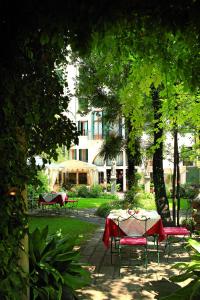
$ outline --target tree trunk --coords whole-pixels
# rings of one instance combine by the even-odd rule
[[[128,138],[127,139],[127,162],[128,166],[127,171],[127,181],[128,189],[129,191],[131,187],[137,184],[136,175],[135,175],[137,170],[136,169],[135,167],[140,164],[140,142],[139,138],[135,138],[134,145],[132,145],[132,147],[133,149],[130,149],[128,145],[129,143],[129,135],[132,130],[132,128],[130,120],[128,119],[126,122],[127,134]],[[131,150],[132,150],[134,151],[132,152]]]
[[[177,142],[177,225],[180,226],[180,174],[179,159],[178,144]]]
[[[165,223],[170,221],[170,216],[169,203],[167,197],[164,179],[163,158],[163,141],[162,143],[163,130],[161,126],[158,125],[160,125],[161,115],[162,117],[160,110],[161,106],[161,102],[159,98],[159,91],[153,87],[152,88],[152,100],[154,112],[154,121],[155,119],[154,128],[154,142],[155,150],[153,156],[153,178],[155,195],[155,199],[158,213],[160,214],[162,219]]]
[[[173,172],[172,189],[172,206],[173,220],[175,226],[176,224],[176,190],[177,174],[177,154],[178,146],[177,133],[177,129],[174,129],[174,163]]]

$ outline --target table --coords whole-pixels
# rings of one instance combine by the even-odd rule
[[[119,229],[117,223],[117,219],[120,215],[124,218],[128,217],[133,212],[125,210],[112,210],[106,219],[105,223],[105,227],[103,237],[104,246],[105,245],[108,249],[110,245],[110,238],[115,237],[119,235]],[[144,216],[151,219],[147,222],[147,232],[146,230],[147,235],[151,236],[152,235],[158,235],[158,241],[160,242],[164,240],[166,238],[161,218],[159,214],[155,211],[150,211],[144,210],[140,209],[142,210],[137,211],[136,217],[140,219],[140,216]],[[142,227],[144,222],[140,222],[139,220],[135,220],[134,218],[130,218],[128,224],[124,228],[120,228],[120,234],[125,235],[132,233],[140,232],[141,233],[143,229]]]
[[[66,193],[61,192],[55,193],[57,192],[50,192],[52,193],[47,193],[40,196],[38,201],[38,205],[46,206],[56,204],[60,204],[60,206],[64,206],[68,201],[68,197]]]

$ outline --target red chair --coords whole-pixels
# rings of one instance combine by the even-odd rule
[[[147,245],[148,245],[146,232],[147,230],[147,223],[149,219],[144,216],[141,217],[143,218],[138,218],[133,214],[126,218],[120,217],[119,216],[117,220],[118,230],[118,236],[116,236],[114,240],[115,246],[115,251],[113,251],[113,248],[111,244],[111,262],[112,260],[112,254],[117,252],[119,256],[119,262],[121,266],[121,252],[122,248],[127,247],[143,247],[144,251],[145,261],[145,266],[147,270],[148,259],[147,254]],[[139,221],[144,223],[144,234],[134,234],[134,233],[130,235],[122,235],[122,232],[120,228],[122,224],[130,219],[134,222],[138,220]]]
[[[169,255],[171,244],[173,243],[172,238],[175,237],[181,237],[185,238],[187,236],[191,236],[191,233],[187,228],[183,227],[164,227],[164,233],[166,237],[165,252],[168,247],[168,257],[169,259]]]

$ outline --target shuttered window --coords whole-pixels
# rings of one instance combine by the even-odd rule
[[[77,158],[77,150],[75,149],[71,149],[70,152],[71,159],[72,159],[76,160]]]
[[[87,136],[88,134],[88,121],[78,121],[78,130],[80,135],[83,136]]]
[[[88,162],[88,149],[79,149],[79,160],[81,161]]]

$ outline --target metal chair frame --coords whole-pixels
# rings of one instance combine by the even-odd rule
[[[147,232],[147,223],[149,219],[145,216],[143,216],[140,218],[137,217],[134,212],[134,214],[131,214],[129,217],[125,218],[119,216],[117,220],[118,229],[118,233],[117,236],[115,236],[111,237],[111,265],[112,263],[112,255],[113,253],[117,253],[119,257],[119,262],[121,266],[121,249],[124,247],[144,247],[145,261],[145,267],[147,270],[148,260],[148,253],[147,255],[148,249],[148,244],[146,230]],[[120,224],[130,219],[140,220],[138,221],[143,222],[144,222],[144,234],[138,235],[122,235],[120,229]],[[145,244],[137,244],[132,245],[128,243],[128,239],[131,239],[129,238],[134,239],[142,238],[146,239],[146,240]],[[121,244],[122,238],[123,240],[123,244]],[[114,248],[116,250],[113,250],[113,246]],[[127,240],[127,245],[126,242],[126,238]],[[125,240],[125,244],[124,242]],[[114,242],[114,246],[113,244]]]
[[[181,232],[176,234],[172,233],[166,233],[166,240],[165,244],[164,253],[167,253],[167,260],[169,260],[170,251],[171,249],[171,245],[173,244],[173,240],[178,237],[181,238],[182,241],[185,241],[185,238],[190,236],[191,238],[192,233],[188,231],[188,233]],[[169,227],[170,228],[175,228],[180,229],[184,228],[185,229],[184,227]],[[168,227],[164,227],[164,230],[168,228]]]

